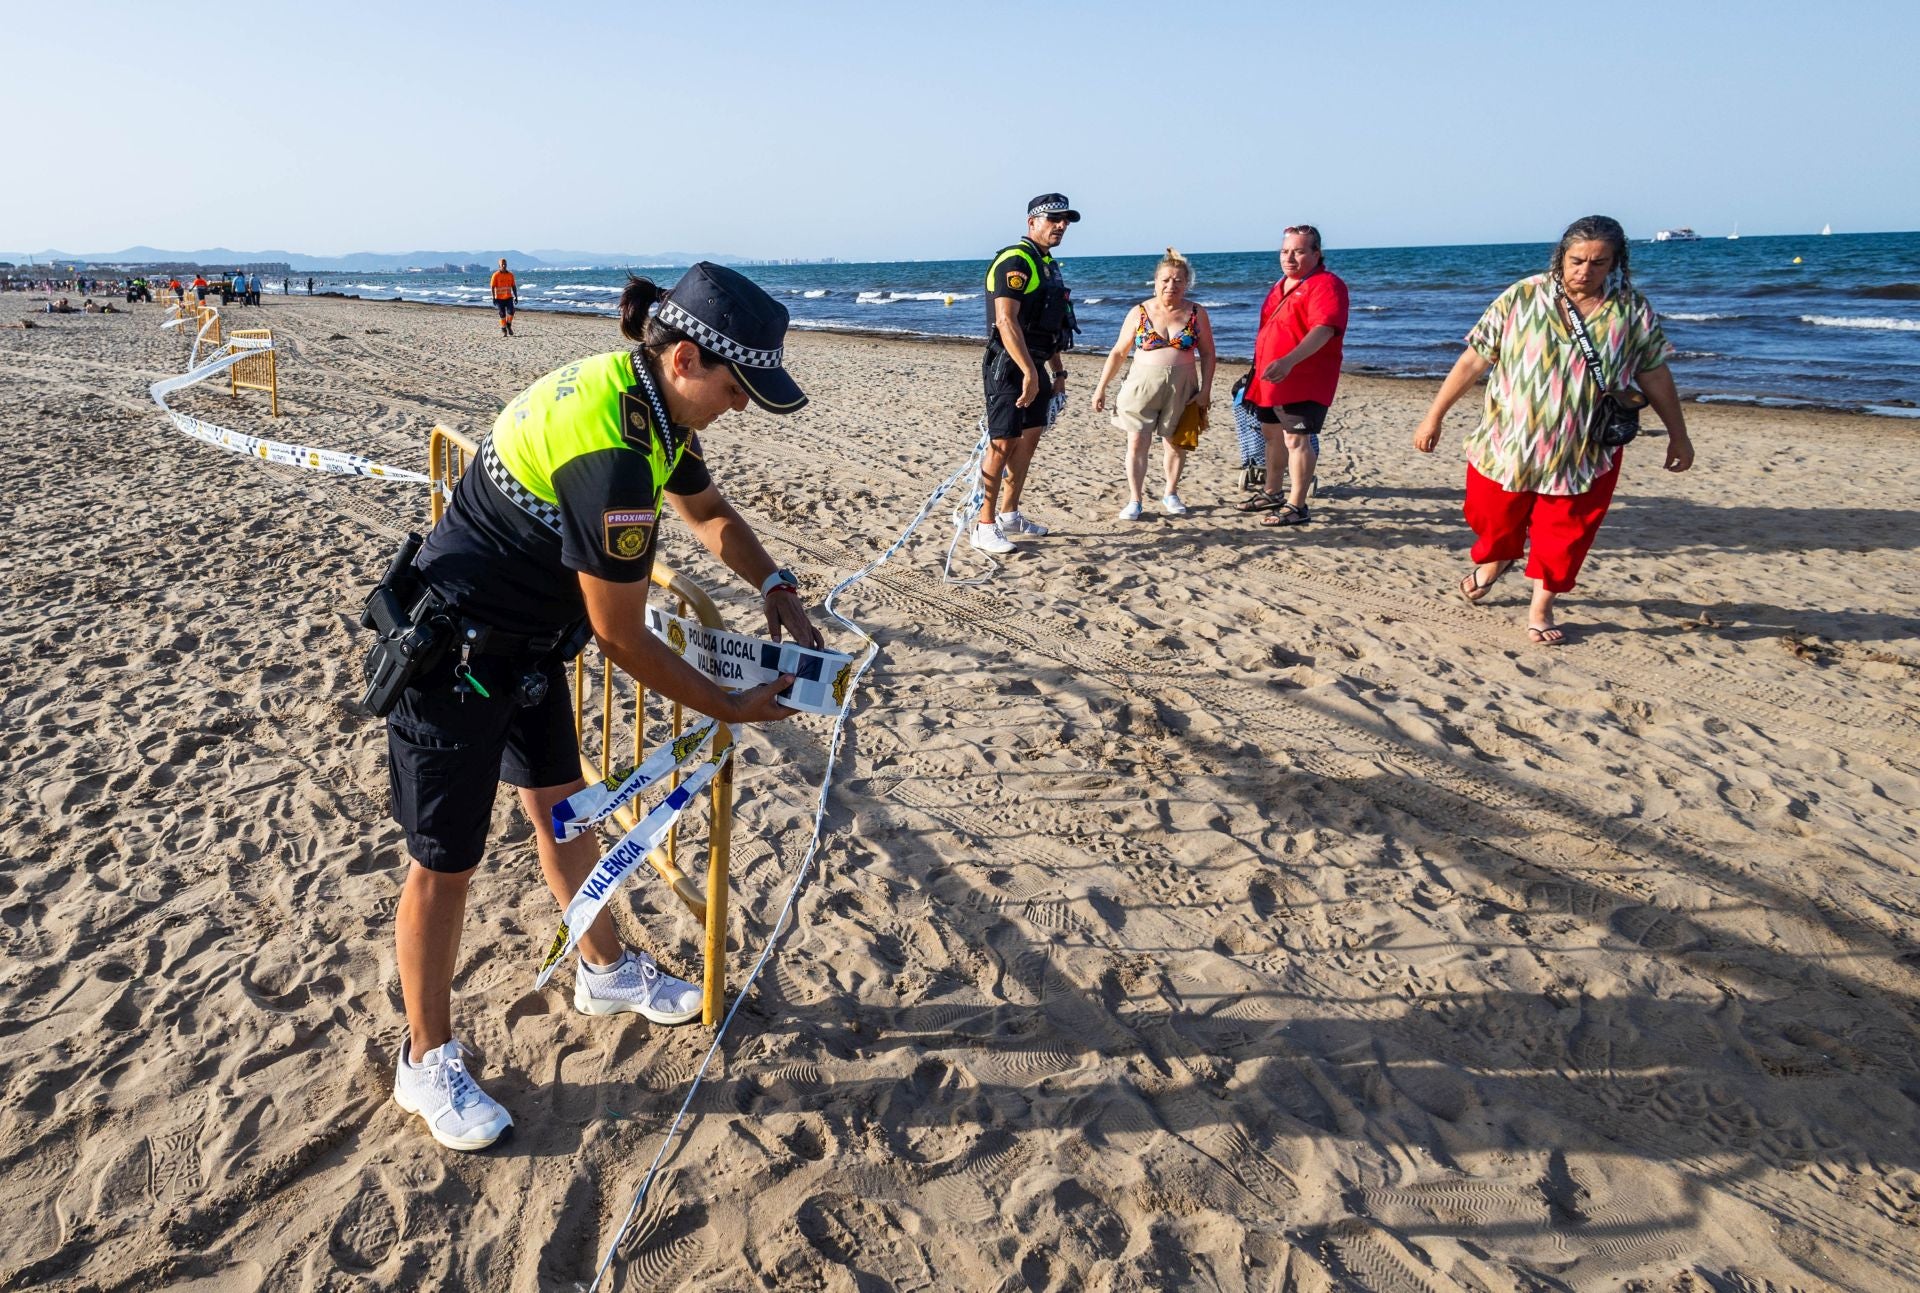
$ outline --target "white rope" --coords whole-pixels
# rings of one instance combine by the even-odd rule
[[[840,581],[824,600],[825,612],[868,645],[849,682],[847,692],[830,732],[826,765],[818,794],[811,836],[798,870],[764,946],[722,1020],[649,1167],[590,1284],[589,1293],[597,1290],[650,1190],[665,1157],[677,1137],[706,1074],[723,1043],[733,1021],[789,925],[797,899],[813,868],[823,831],[826,808],[846,723],[857,696],[858,683],[878,653],[879,645],[869,633],[834,609],[838,595],[885,564],[908,540],[947,492],[971,470],[978,477],[977,465],[984,450],[984,433],[975,453],[936,488],[892,544],[874,560]]]

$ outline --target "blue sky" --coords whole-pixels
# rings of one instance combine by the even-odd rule
[[[1920,3],[1520,5],[1508,3],[896,5],[834,3],[278,5],[69,3],[8,6],[0,105],[8,182],[0,186],[0,249],[96,252],[127,246],[285,248],[316,254],[499,247],[875,259],[969,257],[1017,232],[1028,196],[1063,189],[1086,215],[1064,250],[1073,254],[1268,248],[1288,222],[1318,223],[1332,247],[1541,241],[1589,210],[1616,214],[1636,237],[1684,223],[1711,234],[1920,229],[1920,96],[1910,63],[1920,44]]]

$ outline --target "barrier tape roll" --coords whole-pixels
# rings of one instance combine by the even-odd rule
[[[852,672],[852,657],[838,652],[808,648],[790,642],[780,643],[709,627],[649,604],[646,615],[649,630],[706,677],[729,689],[746,689],[773,681],[785,673],[795,676],[795,682],[778,698],[784,706],[828,717],[838,712]]]
[[[579,932],[587,928],[644,859],[663,842],[680,815],[727,761],[734,747],[728,747],[694,772],[604,854],[565,909],[561,925],[536,976],[536,989],[544,988],[560,962],[578,943]]]
[[[659,748],[641,762],[569,797],[552,809],[553,834],[558,842],[567,842],[610,817],[662,779],[690,761],[708,745],[719,725],[713,720],[709,720]]]

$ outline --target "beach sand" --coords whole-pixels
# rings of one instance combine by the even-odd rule
[[[1462,406],[1432,458],[1408,446],[1432,384],[1348,379],[1330,418],[1312,526],[1276,533],[1238,514],[1232,429],[1217,421],[1182,487],[1192,516],[1120,523],[1119,436],[1084,407],[1099,355],[1073,358],[1073,409],[1041,445],[1027,511],[1055,527],[976,587],[941,584],[947,509],[841,608],[878,636],[796,926],[743,1008],[612,1274],[615,1289],[1920,1289],[1920,563],[1920,444],[1910,423],[1689,404],[1700,467],[1672,477],[1638,444],[1554,651],[1525,644],[1523,582],[1463,604]],[[424,488],[281,469],[188,441],[161,418],[145,387],[184,368],[188,341],[148,308],[0,332],[6,511],[0,926],[0,1289],[573,1289],[591,1277],[712,1034],[573,1013],[569,972],[531,988],[557,915],[507,793],[466,921],[455,1021],[518,1126],[485,1155],[444,1152],[388,1099],[401,1018],[390,922],[407,862],[387,805],[383,727],[357,713],[360,603],[406,529],[425,525]],[[704,438],[715,476],[811,599],[885,546],[971,446],[980,401],[975,347],[798,334],[788,353],[814,403],[797,417],[729,416]],[[421,467],[434,421],[476,432],[530,379],[618,340],[607,319],[523,313],[510,343],[487,314],[404,304],[276,298],[227,322],[279,330],[283,417],[202,386],[175,404],[231,428]],[[808,839],[828,720],[747,731],[739,767],[731,971],[736,986],[764,942]],[[656,884],[617,902],[628,935],[695,974],[698,928]],[[714,589],[733,627],[756,632],[756,598],[668,525],[666,557]]]

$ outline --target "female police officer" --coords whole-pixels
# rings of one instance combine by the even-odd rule
[[[548,886],[564,906],[595,865],[598,847],[591,832],[561,845],[551,835],[550,808],[584,786],[562,665],[592,633],[607,656],[650,689],[729,723],[781,720],[792,713],[774,698],[791,678],[730,694],[685,663],[643,626],[663,494],[703,545],[762,593],[770,633],[819,646],[791,574],[779,568],[708,476],[696,432],[750,399],[775,414],[796,411],[806,399],[782,366],[787,311],[742,275],[702,262],[665,295],[648,281],[632,279],[622,298],[622,331],[639,348],[586,358],[542,377],[507,406],[414,564],[420,580],[445,606],[451,642],[439,662],[410,682],[388,720],[393,805],[413,859],[397,912],[397,952],[410,1035],[396,1065],[395,1100],[451,1149],[483,1149],[512,1124],[508,1112],[476,1086],[451,1027],[450,998],[469,878],[482,855],[497,780],[519,786]],[[580,938],[574,1002],[584,1014],[634,1011],[660,1024],[686,1023],[700,1010],[700,991],[623,946],[606,912]]]

